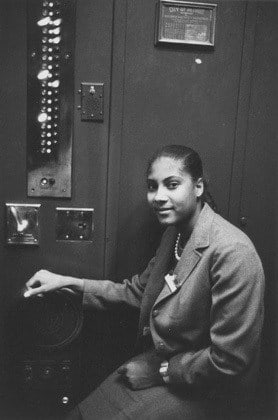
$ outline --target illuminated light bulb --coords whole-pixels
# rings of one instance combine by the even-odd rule
[[[39,26],[44,26],[50,24],[51,20],[49,16],[46,17],[41,19],[37,22],[38,27]]]
[[[51,153],[51,149],[49,148],[45,151],[49,154]]]
[[[37,77],[39,80],[43,80],[51,76],[48,75],[50,74],[48,70],[43,70],[39,72],[37,76]]]
[[[43,112],[39,114],[37,120],[38,118],[38,121],[42,123],[46,121],[48,119],[48,115],[44,112]]]
[[[52,46],[51,48],[50,46],[48,49],[48,52],[52,52],[53,50]]]
[[[50,116],[48,116],[47,119],[49,121],[53,118]]]
[[[52,65],[48,65],[48,69],[50,70],[54,67]]]
[[[56,88],[59,87],[60,83],[60,81],[58,80],[54,80],[56,81],[50,82],[49,81],[48,86]],[[59,93],[57,92],[55,91],[55,93]]]
[[[50,100],[49,98],[47,101],[48,104],[51,104],[52,102],[51,98]]]
[[[47,144],[49,146],[51,146],[52,142],[51,141],[47,141],[46,145]]]
[[[52,55],[51,57],[50,55],[48,58],[48,61],[52,61],[53,59]]]
[[[52,108],[47,108],[47,112],[52,112]]]
[[[59,35],[61,31],[61,28],[59,27],[54,28],[56,29],[51,29],[49,30],[49,34]]]
[[[47,137],[51,137],[51,133],[47,133]]]
[[[53,5],[53,2],[50,2],[49,5],[49,7],[53,7],[54,3]]]
[[[55,25],[53,26],[57,26],[61,25],[62,21],[63,20],[59,18],[57,19],[56,19],[50,22],[50,24]]]
[[[49,16],[53,16],[54,13],[51,11],[49,12]]]
[[[50,129],[53,127],[49,124],[48,126],[47,124],[47,128]]]
[[[51,93],[53,92],[49,91],[46,93],[50,96],[53,94]]]
[[[49,41],[49,43],[57,44],[60,43],[61,39],[61,38],[62,37],[58,36],[54,38],[50,38]]]

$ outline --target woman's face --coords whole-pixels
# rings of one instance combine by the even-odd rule
[[[147,199],[150,205],[153,209],[158,218],[159,222],[164,225],[178,225],[185,226],[192,225],[198,216],[201,209],[201,204],[199,198],[203,192],[203,183],[202,179],[194,181],[189,173],[183,170],[182,162],[169,157],[160,157],[154,161],[147,179],[148,187]]]

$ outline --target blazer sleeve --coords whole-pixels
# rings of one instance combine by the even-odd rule
[[[84,279],[83,307],[93,307],[100,310],[105,310],[113,304],[121,303],[125,303],[133,307],[138,308],[140,307],[142,296],[149,277],[155,262],[155,257],[152,258],[147,267],[141,275],[134,275],[131,280],[126,279],[121,282],[123,283],[118,283],[108,280],[90,280]]]
[[[170,358],[168,370],[170,383],[183,383],[196,388],[207,386],[231,384],[235,378],[239,378],[247,372],[255,362],[259,349],[263,318],[264,275],[261,263],[256,251],[247,244],[233,244],[215,253],[210,271],[211,289],[212,297],[210,317],[210,346],[194,351],[180,353]]]

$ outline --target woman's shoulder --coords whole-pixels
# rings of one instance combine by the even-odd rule
[[[211,242],[213,242],[219,246],[222,247],[228,246],[229,248],[232,247],[240,248],[248,250],[256,251],[253,243],[246,233],[245,233],[239,228],[227,220],[219,214],[215,213],[211,227]]]

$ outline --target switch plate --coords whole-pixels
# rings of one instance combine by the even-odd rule
[[[6,241],[8,245],[39,245],[39,220],[38,220],[40,204],[24,204],[6,203]]]
[[[93,218],[94,208],[72,208],[56,207],[56,241],[92,241],[93,237],[94,223]]]
[[[93,83],[83,82],[79,91],[81,95],[81,121],[96,121],[103,122],[103,111],[104,113],[103,107],[104,85],[103,83]]]

